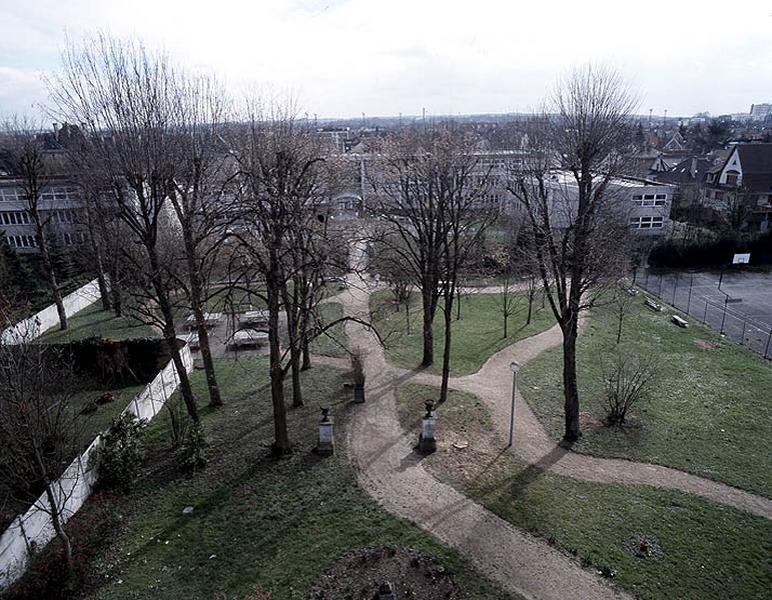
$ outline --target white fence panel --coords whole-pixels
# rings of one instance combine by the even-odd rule
[[[24,515],[17,517],[0,537],[0,588],[5,588],[15,581],[24,573],[33,547],[41,549],[56,536],[47,507],[51,506],[44,492]],[[56,502],[62,513],[62,518],[65,522],[78,511],[91,494],[96,481],[97,474],[91,458],[101,443],[101,436],[97,436],[87,449],[71,463],[56,483],[55,492]],[[129,404],[123,412],[131,412],[141,419],[151,420],[176,390],[180,379],[171,360]],[[184,366],[189,373],[192,369],[193,361],[189,348],[185,346],[180,350]]]
[[[52,304],[34,315],[21,321],[15,325],[4,330],[0,336],[0,342],[7,344],[15,344],[22,340],[28,341],[38,337],[46,331],[59,323],[56,305]],[[68,318],[97,301],[101,297],[97,280],[96,278],[63,298],[65,313]]]

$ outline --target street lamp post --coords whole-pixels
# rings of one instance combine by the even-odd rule
[[[517,362],[511,362],[510,367],[513,374],[512,394],[511,403],[511,409],[510,424],[508,448],[513,445],[515,409],[515,404],[517,388],[517,379],[520,366]]]

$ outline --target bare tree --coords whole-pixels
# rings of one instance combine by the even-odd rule
[[[623,425],[631,408],[646,398],[649,394],[657,372],[656,359],[653,355],[643,356],[635,356],[625,351],[618,351],[601,363],[605,388],[604,407],[607,416],[606,421],[608,425]]]
[[[620,344],[622,336],[624,320],[634,303],[635,297],[635,291],[625,279],[621,279],[613,293],[613,306],[617,319],[617,328],[616,345]]]
[[[178,282],[189,300],[195,322],[203,364],[206,376],[211,406],[217,407],[223,404],[216,376],[204,311],[210,272],[216,261],[218,251],[226,236],[229,210],[228,196],[223,191],[228,175],[228,166],[219,137],[221,128],[226,116],[225,93],[213,78],[176,73],[173,109],[175,126],[174,135],[178,137],[178,159],[169,197],[180,225],[186,277]]]
[[[3,157],[9,172],[19,179],[27,212],[34,226],[37,245],[40,254],[47,285],[57,309],[61,330],[67,329],[68,324],[62,296],[52,258],[50,231],[52,211],[46,209],[43,199],[43,191],[50,187],[56,168],[51,157],[46,153],[43,139],[32,123],[23,119],[13,118],[5,123],[1,139]]]
[[[234,235],[239,241],[241,261],[233,264],[244,265],[232,280],[237,287],[247,274],[257,271],[265,282],[265,293],[261,295],[267,305],[271,391],[274,417],[274,435],[273,452],[283,454],[291,451],[287,424],[283,385],[286,372],[282,357],[279,322],[283,302],[287,309],[288,327],[295,404],[302,403],[299,378],[298,314],[295,308],[301,301],[301,290],[288,288],[288,284],[309,258],[306,254],[308,244],[297,245],[309,218],[315,218],[313,209],[322,161],[317,140],[306,127],[295,118],[295,110],[291,103],[279,104],[275,103],[266,110],[255,101],[250,101],[248,109],[247,123],[242,127],[235,127],[229,139],[231,151],[238,164],[242,225]]]
[[[565,441],[574,443],[579,437],[579,396],[576,367],[576,343],[580,313],[593,305],[593,292],[613,282],[622,270],[626,257],[625,240],[630,236],[626,210],[620,203],[612,185],[615,177],[624,172],[623,158],[629,140],[628,129],[629,117],[635,105],[635,99],[617,73],[588,65],[577,70],[557,86],[549,112],[533,123],[529,135],[530,157],[512,175],[508,188],[524,208],[534,243],[535,256],[546,297],[563,333],[563,382],[565,401]]]
[[[23,333],[13,345],[0,344],[0,476],[19,502],[30,504],[49,516],[57,538],[61,543],[68,572],[73,570],[72,542],[63,526],[68,517],[66,506],[77,482],[63,475],[68,465],[79,454],[83,441],[78,413],[73,409],[74,377],[71,365],[61,351],[53,347],[30,343],[28,335]],[[71,476],[76,478],[79,469]]]
[[[109,182],[109,201],[117,217],[131,234],[135,243],[121,249],[123,258],[129,262],[139,296],[147,294],[146,302],[138,302],[148,315],[158,315],[160,327],[180,380],[180,391],[191,419],[198,424],[198,411],[177,341],[173,282],[180,279],[174,271],[177,262],[167,260],[176,246],[169,202],[170,193],[175,189],[180,138],[176,133],[175,110],[176,92],[174,71],[165,57],[152,55],[136,42],[123,42],[103,36],[83,42],[81,47],[71,46],[64,52],[62,74],[49,85],[56,110],[70,122],[81,123],[85,137],[84,150],[92,156],[91,163],[101,169],[100,179]]]
[[[490,181],[490,171],[481,165],[474,153],[475,138],[450,123],[403,130],[382,141],[375,151],[378,157],[369,174],[369,181],[374,191],[378,214],[385,220],[385,226],[374,235],[373,243],[397,257],[404,271],[421,294],[423,313],[423,347],[422,366],[428,366],[434,363],[434,318],[442,298],[445,324],[443,366],[443,383],[441,387],[440,402],[447,396],[451,342],[452,308],[457,291],[458,273],[472,249],[479,243],[490,220],[490,213],[482,201]]]

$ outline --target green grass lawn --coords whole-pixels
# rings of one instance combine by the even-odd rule
[[[524,294],[518,293],[517,313],[509,317],[508,337],[503,338],[503,323],[498,294],[473,294],[461,296],[461,320],[455,320],[457,309],[453,309],[451,364],[451,376],[459,376],[474,373],[496,352],[517,341],[545,330],[554,325],[554,318],[549,308],[542,308],[535,302],[531,323],[526,326],[527,302]],[[386,341],[387,360],[396,365],[405,368],[416,368],[421,362],[423,341],[421,328],[422,316],[420,297],[414,292],[410,308],[411,322],[409,335],[406,326],[406,317],[404,306],[398,312],[392,302],[393,294],[389,291],[380,291],[370,296],[370,313],[375,325]],[[444,327],[442,310],[438,309],[435,319],[434,332],[435,363],[425,372],[441,374]]]
[[[62,343],[94,337],[116,340],[122,340],[136,338],[157,338],[160,334],[153,328],[143,324],[129,317],[116,317],[113,312],[103,310],[100,302],[96,302],[68,318],[68,330],[60,330],[56,327],[49,330],[38,339],[45,343]]]
[[[646,487],[590,483],[552,474],[520,462],[510,453],[500,454],[505,442],[495,434],[487,407],[477,397],[451,390],[448,402],[438,409],[438,452],[424,459],[423,464],[438,477],[456,487],[511,523],[547,540],[562,551],[577,558],[584,565],[599,570],[606,568],[616,572],[612,581],[642,599],[685,598],[704,600],[729,598],[758,599],[768,598],[772,583],[772,572],[769,568],[772,534],[772,525],[768,520],[683,493]],[[404,427],[413,430],[417,439],[423,398],[434,395],[435,389],[409,383],[400,388],[399,415]],[[661,556],[637,557],[634,553],[641,538],[661,547]],[[454,450],[448,443],[458,439],[470,441],[467,450]]]
[[[110,392],[115,396],[115,400],[109,403],[98,406],[97,410],[89,414],[83,414],[79,416],[83,423],[81,433],[86,445],[92,441],[97,434],[107,429],[113,418],[117,416],[147,384],[143,383],[124,385],[118,384],[114,386],[99,385],[95,382],[78,391],[72,399],[72,405],[76,411],[80,412],[89,402],[98,398],[106,392]]]
[[[510,597],[494,588],[456,554],[410,524],[387,513],[358,486],[342,445],[347,424],[348,396],[343,389],[344,375],[330,368],[319,368],[303,373],[307,406],[289,412],[290,429],[296,452],[279,462],[267,456],[273,430],[266,359],[243,358],[217,360],[219,380],[226,404],[218,411],[202,407],[202,420],[210,446],[211,463],[200,473],[186,476],[178,471],[176,454],[168,449],[164,417],[157,418],[146,431],[149,455],[135,491],[130,495],[110,500],[95,496],[73,520],[73,527],[94,521],[94,514],[117,515],[118,523],[105,543],[107,548],[92,559],[91,567],[106,582],[90,593],[93,598],[249,598],[259,590],[270,593],[273,600],[306,599],[313,581],[337,559],[353,549],[390,544],[411,547],[436,556],[451,571],[470,599],[502,599]],[[338,444],[335,457],[321,459],[311,452],[316,440],[320,404],[333,406]],[[194,370],[191,380],[198,398],[206,398],[204,373]],[[195,507],[193,515],[182,515],[185,506]]]
[[[632,409],[631,426],[622,429],[603,427],[603,381],[600,357],[616,347],[617,317],[607,308],[595,310],[586,331],[580,334],[577,347],[581,410],[585,415],[582,439],[574,446],[577,451],[606,456],[623,457],[675,467],[772,497],[772,462],[765,448],[771,431],[772,415],[772,366],[759,356],[721,338],[718,334],[686,317],[690,324],[686,330],[669,323],[673,310],[654,312],[644,306],[642,298],[636,300],[625,319],[622,345],[629,351],[642,356],[655,356],[658,364],[657,378],[650,399]],[[521,392],[556,441],[563,434],[562,351],[556,347],[523,367]],[[702,342],[717,344],[718,348],[706,349],[697,345]]]
[[[314,354],[336,357],[343,357],[348,355],[347,348],[347,338],[345,332],[345,323],[341,322],[328,329],[324,334],[315,338],[311,343],[311,352]],[[321,321],[323,326],[343,317],[343,308],[341,304],[337,302],[330,302],[320,306]]]

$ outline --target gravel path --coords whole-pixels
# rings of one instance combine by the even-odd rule
[[[722,483],[667,467],[621,459],[601,458],[573,452],[558,445],[550,438],[529,406],[518,392],[516,400],[516,419],[514,451],[527,462],[559,474],[593,482],[632,484],[641,484],[684,491],[767,518],[772,520],[772,500]],[[523,365],[542,352],[562,343],[562,335],[557,325],[548,330],[518,342],[496,353],[475,374],[451,379],[449,383],[450,387],[473,394],[487,402],[493,411],[494,421],[506,440],[509,431],[512,376],[509,366],[513,360]],[[398,370],[400,379],[439,386],[441,380],[439,376]]]
[[[361,485],[390,511],[415,523],[459,552],[507,590],[532,598],[555,599],[575,598],[584,599],[630,598],[625,594],[614,589],[604,580],[553,548],[549,544],[514,527],[449,486],[437,480],[423,468],[419,457],[412,448],[416,441],[404,433],[398,421],[394,389],[410,377],[410,373],[401,373],[387,364],[383,350],[373,333],[360,324],[348,322],[346,330],[351,346],[366,349],[365,361],[367,402],[355,411],[348,432],[347,446]],[[341,297],[346,315],[368,318],[368,290],[361,280]]]

